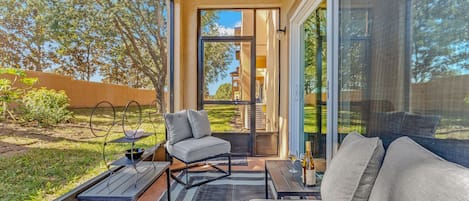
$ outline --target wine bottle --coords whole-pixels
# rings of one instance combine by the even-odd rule
[[[311,143],[310,141],[306,141],[306,145],[305,162],[305,185],[308,186],[312,186],[316,184],[316,174],[314,165],[314,161],[312,155],[311,147]]]

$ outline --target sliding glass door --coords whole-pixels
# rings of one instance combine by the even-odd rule
[[[350,0],[339,1],[339,53],[338,61],[339,117],[338,121],[339,136],[354,130],[369,136],[382,136],[397,133],[426,138],[461,139],[469,139],[469,106],[468,102],[469,66],[468,54],[469,44],[467,13],[469,9],[469,1],[406,0],[390,1],[372,1],[366,4]]]

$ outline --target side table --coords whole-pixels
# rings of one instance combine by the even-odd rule
[[[274,188],[276,192],[274,193],[277,197],[277,200],[287,196],[297,196],[301,197],[310,196],[320,196],[320,179],[317,178],[317,185],[310,187],[304,186],[302,182],[291,173],[288,171],[292,167],[292,163],[288,160],[266,160],[265,163],[265,198],[268,199],[268,181],[270,177]]]

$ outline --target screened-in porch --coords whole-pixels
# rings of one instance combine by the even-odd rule
[[[372,201],[415,200],[469,200],[469,46],[468,1],[410,0],[387,1],[379,0],[283,0],[217,1],[212,0],[102,1],[8,1],[0,2],[0,87],[1,117],[0,148],[1,168],[0,200],[250,200],[368,200]]]

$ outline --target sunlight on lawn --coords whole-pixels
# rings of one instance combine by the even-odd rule
[[[238,106],[230,105],[204,105],[204,110],[206,110],[208,114],[211,126],[212,133],[213,132],[218,132],[231,131],[238,130],[241,128],[234,128],[232,124],[236,115],[239,115]]]
[[[19,148],[6,155],[0,155],[0,168],[3,172],[0,177],[3,182],[0,183],[0,200],[51,200],[60,196],[88,180],[107,170],[102,158],[102,148],[104,137],[94,137],[89,128],[89,117],[92,111],[89,107],[81,109],[73,109],[74,116],[72,123],[62,124],[49,128],[40,128],[11,123],[5,125],[4,131],[0,137],[0,143]],[[235,122],[240,120],[238,106],[230,105],[206,105],[205,109],[208,111],[213,131],[230,131],[242,129],[234,126],[241,126]],[[106,155],[110,161],[122,157],[125,150],[130,148],[130,144],[108,144],[106,148]],[[98,127],[104,127],[112,123],[111,109],[102,109],[92,123]],[[110,135],[110,140],[122,137],[122,114],[123,108],[116,108],[116,123]],[[164,126],[161,114],[153,118],[156,122],[157,142],[164,141]],[[152,132],[154,128],[148,117],[149,109],[144,107],[142,117],[143,123],[141,127],[148,132]],[[149,137],[136,143],[136,147],[142,147],[147,149],[155,144],[155,137]],[[130,115],[134,118],[138,115]],[[135,122],[135,118],[130,121]]]
[[[52,200],[90,179],[107,170],[102,158],[102,148],[104,137],[94,137],[89,130],[89,117],[92,109],[75,109],[73,123],[67,124],[61,124],[51,128],[43,128],[29,127],[11,123],[4,126],[3,132],[0,136],[0,145],[7,145],[14,150],[7,154],[0,155],[0,169],[2,170],[0,188],[0,200]],[[130,144],[111,144],[106,145],[106,155],[110,161],[122,157],[125,150],[130,148]],[[116,125],[112,129],[109,139],[115,139],[123,136],[121,122],[122,108],[118,108]],[[154,118],[158,119],[156,127],[156,141],[161,142],[164,138],[164,127],[162,123],[162,116]],[[137,147],[148,149],[155,145],[155,137],[151,136],[135,143]],[[148,109],[144,109],[143,122],[141,127],[147,132],[155,132],[153,126],[148,119]],[[98,119],[98,124],[108,124],[113,122],[111,118]]]

